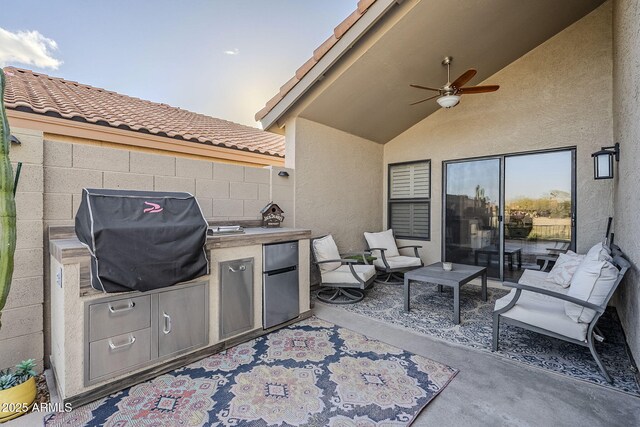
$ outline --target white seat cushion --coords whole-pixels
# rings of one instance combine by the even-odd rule
[[[322,238],[316,239],[313,242],[313,248],[316,260],[317,262],[323,261],[340,259],[340,255],[336,244],[332,236],[329,235]],[[322,272],[331,271],[335,270],[341,266],[341,262],[336,262],[332,263],[327,263],[317,264]]]
[[[397,269],[413,267],[418,267],[422,265],[420,258],[405,256],[396,256],[391,258],[387,257],[386,260],[389,265],[390,269]],[[383,258],[378,258],[374,261],[374,265],[382,269],[386,268],[382,259]]]
[[[569,250],[566,254],[560,254],[546,280],[550,282],[558,284],[564,288],[568,288],[571,284],[571,280],[576,271],[584,259],[586,255],[579,255]]]
[[[388,230],[383,232],[375,233],[371,233],[365,232],[364,235],[370,249],[371,248],[382,248],[386,249],[385,254],[387,258],[395,257],[400,255],[393,234],[393,229]],[[372,255],[377,258],[381,258],[380,251],[373,251]]]
[[[616,282],[618,277],[619,271],[613,264],[608,261],[595,261],[587,256],[578,268],[573,276],[568,295],[581,300],[586,301],[599,306],[605,303],[606,298]],[[565,302],[565,307],[566,315],[576,322],[581,322],[588,323],[592,321],[596,313],[594,310],[577,305],[569,302]]]
[[[352,283],[355,285],[359,285],[359,283],[352,273],[348,265],[343,265],[332,271],[327,271],[321,272],[322,280],[323,283]],[[353,265],[357,275],[365,282],[371,278],[376,274],[375,267],[371,265],[357,265]]]
[[[547,281],[548,275],[549,273],[537,270],[525,269],[518,283],[530,286],[542,288],[561,293],[566,294],[568,290],[558,287],[558,286]]]
[[[586,336],[588,328],[588,324],[575,322],[565,314],[564,301],[547,296],[525,291],[524,290],[515,306],[501,316],[556,333],[560,335],[582,341],[586,341]],[[496,301],[495,306],[496,310],[504,307],[511,301],[517,291],[513,288],[510,293]],[[546,282],[546,286],[552,286],[561,294],[563,289],[554,284]]]

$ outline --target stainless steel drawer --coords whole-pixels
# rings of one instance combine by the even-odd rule
[[[91,342],[150,327],[151,325],[151,295],[128,298],[102,303],[91,304],[89,308],[90,325],[89,326],[89,341]]]
[[[126,370],[151,360],[151,328],[140,330],[90,343],[89,354],[89,376],[91,380],[102,377],[109,374]]]

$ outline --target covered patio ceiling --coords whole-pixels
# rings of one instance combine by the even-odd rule
[[[339,52],[342,56],[315,79],[302,79],[292,93],[298,91],[298,97],[285,96],[262,121],[264,128],[274,130],[276,124],[283,125],[289,113],[380,143],[387,142],[439,109],[435,99],[411,107],[410,103],[430,96],[435,93],[409,87],[410,83],[439,87],[447,82],[446,68],[440,64],[444,56],[454,57],[451,72],[452,80],[470,68],[476,68],[478,73],[467,86],[478,84],[598,7],[604,0],[529,0],[525,1],[499,0],[472,1],[466,0],[437,1],[431,0],[411,1],[407,0],[383,12],[384,16],[374,25],[349,49]],[[355,26],[348,31],[362,31]],[[315,67],[323,67],[321,60]],[[491,94],[467,96],[493,96]],[[366,13],[376,13],[373,8]],[[336,44],[332,49],[342,48]]]

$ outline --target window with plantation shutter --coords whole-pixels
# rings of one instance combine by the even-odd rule
[[[388,209],[389,227],[393,229],[396,237],[420,240],[430,240],[430,160],[389,165],[389,181],[388,185],[389,191]]]

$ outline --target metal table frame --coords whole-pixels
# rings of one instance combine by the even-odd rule
[[[486,267],[475,266],[460,264],[453,264],[453,271],[446,271],[442,269],[442,263],[438,262],[433,264],[404,273],[404,310],[409,312],[410,288],[411,281],[417,281],[437,284],[440,292],[442,292],[442,286],[447,286],[453,288],[454,296],[454,306],[453,321],[456,325],[460,323],[460,287],[465,284],[478,277],[482,276],[482,299],[487,302],[487,271]]]

